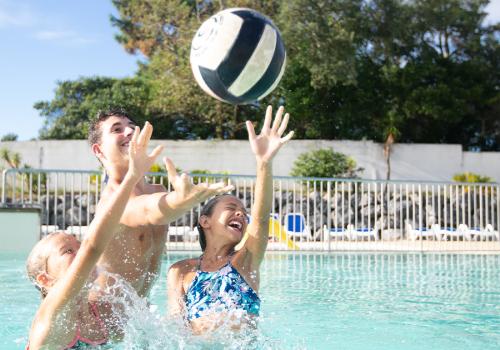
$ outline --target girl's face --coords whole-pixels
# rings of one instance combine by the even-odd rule
[[[213,238],[220,242],[221,240],[236,244],[240,242],[246,230],[248,223],[247,213],[241,201],[235,197],[231,196],[224,196],[215,206],[211,216],[207,218],[205,215],[202,225],[205,231],[205,232],[209,231]]]
[[[80,246],[80,242],[72,235],[61,233],[54,236],[49,243],[50,245],[50,253],[47,259],[46,272],[52,279],[57,280],[66,272],[73,261]]]

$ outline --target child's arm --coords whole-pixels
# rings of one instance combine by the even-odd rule
[[[182,270],[182,266],[186,264],[185,261],[181,261],[172,265],[169,269],[167,276],[167,297],[168,301],[167,310],[168,314],[171,316],[181,315],[184,310],[183,303],[184,298],[183,283],[184,273]]]
[[[85,284],[90,274],[107,245],[117,231],[118,226],[129,197],[136,184],[150,168],[156,158],[160,153],[162,148],[158,146],[151,154],[147,155],[147,148],[152,132],[152,125],[147,123],[140,134],[137,126],[129,145],[129,169],[123,181],[107,203],[96,215],[90,225],[88,237],[82,244],[69,268],[62,278],[52,287],[43,301],[37,314],[37,319],[45,323],[49,322],[50,326],[34,327],[35,334],[30,339],[30,343],[45,344],[51,336],[59,333],[57,329],[59,323],[63,328],[68,326],[59,320],[54,324],[55,319],[68,304],[73,301]]]
[[[267,245],[269,233],[269,217],[272,207],[273,180],[272,169],[272,160],[283,144],[289,141],[293,135],[293,131],[282,137],[286,129],[289,117],[286,113],[282,121],[284,108],[280,106],[271,128],[272,110],[271,106],[268,106],[264,123],[261,133],[257,136],[251,122],[247,120],[247,127],[251,148],[256,157],[257,169],[257,175],[255,187],[255,196],[254,203],[251,214],[252,220],[247,230],[248,236],[243,248],[247,250],[250,254],[252,270],[258,269],[263,259]]]
[[[189,210],[198,204],[217,194],[225,193],[232,190],[233,186],[227,186],[222,182],[211,184],[204,183],[192,184],[189,178],[186,174],[178,175],[174,165],[170,159],[166,158],[164,159],[169,181],[174,191],[170,192],[159,192],[151,194],[146,194],[134,197],[128,203],[122,218],[121,223],[130,227],[135,227],[147,225],[165,225],[179,218]]]

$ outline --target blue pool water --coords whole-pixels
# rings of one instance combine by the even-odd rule
[[[257,340],[252,343],[252,348],[281,349],[463,349],[500,349],[500,255],[404,254],[371,253],[355,254],[269,254],[263,264],[261,285],[262,315],[259,325]],[[38,293],[25,278],[23,258],[15,255],[0,255],[0,349],[23,349],[27,338],[28,329],[39,300]],[[190,337],[172,325],[163,327],[166,304],[166,270],[171,263],[191,255],[169,253],[163,260],[162,273],[151,294],[152,306],[148,315],[138,315],[139,321],[134,323],[134,340],[115,347],[122,349],[171,348],[250,348],[248,344],[235,339],[205,341]]]

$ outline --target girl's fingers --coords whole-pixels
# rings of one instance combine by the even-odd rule
[[[246,121],[246,125],[249,138],[249,140],[255,139],[256,137],[255,130],[253,125],[251,121]]]
[[[279,137],[280,136],[285,132],[289,119],[289,115],[290,114],[286,113],[280,127],[279,128],[277,133]]]
[[[268,133],[268,131],[270,128],[272,117],[272,106],[269,105],[267,108],[264,123],[261,132],[261,133],[266,134]]]
[[[277,132],[278,129],[281,123],[282,117],[284,111],[284,107],[282,106],[280,106],[276,114],[276,116],[274,120],[272,128],[272,132]]]
[[[138,142],[137,143],[142,146],[147,144],[152,134],[152,129],[153,131],[152,125],[148,122],[146,121],[142,131],[141,132],[138,138]]]
[[[285,137],[281,138],[281,140],[280,140],[282,144],[284,144],[290,140],[293,136],[294,135],[294,131],[292,131],[288,133]]]
[[[137,143],[140,132],[140,128],[137,126],[135,126],[133,136],[132,134],[131,142]]]

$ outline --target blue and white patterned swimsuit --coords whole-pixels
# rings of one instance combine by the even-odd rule
[[[185,300],[187,321],[211,314],[237,310],[241,310],[249,314],[258,316],[260,308],[260,299],[256,293],[248,284],[232,264],[230,260],[222,267],[218,271],[208,272],[200,270],[201,258],[196,274],[186,293]]]

